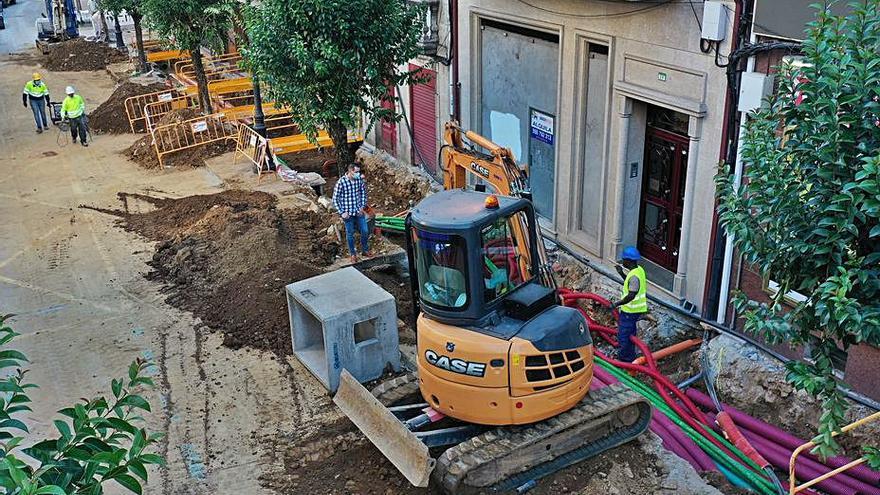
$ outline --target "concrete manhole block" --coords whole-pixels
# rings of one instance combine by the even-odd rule
[[[290,284],[286,288],[294,355],[332,394],[338,388],[340,372],[344,367],[361,383],[380,377],[388,365],[397,372],[400,368],[400,359],[396,307],[393,296],[353,267],[349,267]]]

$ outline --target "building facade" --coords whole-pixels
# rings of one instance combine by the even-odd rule
[[[398,104],[408,117],[402,122],[379,124],[370,139],[405,163],[418,164],[435,173],[443,122],[458,117],[463,126],[511,149],[520,163],[527,164],[534,201],[545,228],[565,244],[594,259],[611,263],[626,245],[638,245],[647,260],[650,279],[670,301],[702,307],[714,198],[714,177],[718,162],[726,91],[725,69],[716,65],[716,54],[729,52],[734,2],[718,2],[715,18],[722,39],[707,51],[702,40],[703,6],[674,2],[669,4],[567,0],[546,1],[460,0],[438,5],[438,56],[414,61],[410,67],[425,66],[435,74],[433,115],[419,114],[427,106],[423,89],[400,88]],[[457,60],[449,55],[453,42],[457,45]],[[433,129],[434,140],[423,139]]]
[[[433,82],[423,87],[399,88],[397,104],[407,117],[400,122],[379,124],[368,139],[406,163],[418,165],[441,179],[437,157],[445,121],[454,120],[512,150],[520,163],[527,164],[534,201],[544,228],[567,246],[600,263],[611,264],[626,245],[637,245],[643,254],[653,293],[738,331],[742,328],[729,303],[731,291],[741,290],[755,300],[767,299],[773,291],[773,280],[746,267],[716,227],[714,178],[730,147],[735,148],[737,118],[725,125],[727,106],[742,103],[729,98],[726,66],[740,9],[753,10],[751,43],[802,40],[805,27],[815,14],[807,0],[754,0],[741,2],[708,0],[702,4],[588,0],[412,0],[430,7],[424,27],[429,54],[411,62],[404,69],[424,68]],[[880,387],[870,379],[880,362],[880,349],[862,344],[841,355],[837,363],[841,376],[860,394],[880,401]],[[777,50],[761,54],[740,65],[745,77],[773,73],[790,51]],[[788,359],[809,359],[810,349],[773,348]],[[845,13],[848,7],[837,3],[835,13]]]

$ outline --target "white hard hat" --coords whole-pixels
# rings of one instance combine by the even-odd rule
[[[71,95],[75,93],[75,88],[72,86],[67,86],[65,92],[67,93],[65,94]]]

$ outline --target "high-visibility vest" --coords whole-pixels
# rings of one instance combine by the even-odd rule
[[[629,271],[624,281],[622,293],[622,297],[626,297],[629,293],[629,284],[633,276],[639,279],[639,289],[634,299],[628,303],[620,307],[620,310],[626,313],[645,313],[648,311],[647,296],[647,282],[644,267],[639,266]]]
[[[66,97],[62,102],[61,113],[62,117],[75,118],[79,117],[83,114],[85,109],[84,100],[81,95],[75,94],[75,95]]]
[[[49,91],[47,85],[43,83],[36,85],[33,80],[28,81],[24,88],[24,93],[31,97],[36,98],[42,98],[48,95]]]

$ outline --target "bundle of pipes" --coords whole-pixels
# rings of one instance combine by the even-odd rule
[[[750,457],[713,430],[705,415],[684,393],[668,380],[657,368],[655,359],[650,350],[641,340],[633,337],[632,341],[639,349],[645,358],[645,365],[617,361],[606,356],[600,351],[594,350],[600,367],[644,396],[668,419],[682,430],[683,434],[671,434],[668,426],[661,418],[654,430],[665,434],[664,441],[698,469],[711,469],[710,463],[716,465],[732,482],[741,486],[746,486],[766,494],[779,493],[767,478],[761,463],[766,462],[758,456]],[[578,308],[590,323],[590,329],[610,344],[616,346],[616,330],[596,323],[577,302],[584,300],[593,301],[607,307],[610,303],[605,299],[594,294],[576,292],[566,289],[559,289],[559,295],[564,305]],[[630,376],[623,370],[641,373],[652,379],[655,390]],[[694,449],[681,439],[686,436],[700,448]],[[710,462],[695,453],[701,450],[711,458]],[[596,376],[603,380],[601,371]]]
[[[401,233],[405,231],[405,218],[394,216],[375,216],[375,223],[376,227],[383,230]]]
[[[594,387],[606,386],[619,380],[646,396],[658,410],[652,421],[651,428],[663,441],[665,447],[687,461],[699,471],[719,469],[735,484],[749,487],[763,493],[776,493],[762,474],[762,467],[769,471],[770,465],[786,471],[793,450],[805,442],[782,430],[734,409],[725,407],[725,418],[718,417],[718,422],[729,423],[738,437],[736,447],[706,426],[717,420],[714,413],[706,414],[694,404],[715,412],[715,407],[710,397],[692,388],[684,394],[657,371],[655,360],[666,352],[652,353],[642,341],[633,336],[633,343],[643,352],[643,360],[632,363],[622,363],[609,358],[597,350],[596,354],[598,366],[594,369]],[[817,487],[832,495],[880,495],[880,474],[862,465],[822,481]],[[576,302],[589,299],[607,307],[608,301],[594,294],[578,293],[562,288],[559,295],[565,305],[577,307],[590,323],[590,328],[611,345],[617,346],[614,329],[596,323]],[[796,475],[803,480],[814,479],[848,463],[848,459],[837,457],[823,461],[811,456],[803,456],[796,465]],[[643,373],[653,379],[656,390],[650,390],[644,383],[634,379],[622,370],[628,370],[632,373]],[[696,341],[679,344],[676,348],[685,348],[696,345]],[[803,495],[816,495],[811,490],[800,491]]]
[[[792,451],[806,442],[777,427],[755,418],[743,412],[725,405],[724,408],[737,423],[751,443],[777,468],[787,470]],[[860,464],[845,472],[836,475],[817,484],[817,487],[832,495],[880,495],[880,473]],[[850,460],[843,457],[834,457],[823,460],[810,455],[803,455],[798,458],[796,465],[796,476],[803,481],[814,479],[850,462]],[[709,410],[715,409],[710,397],[695,389],[689,389],[686,394],[699,405]]]
[[[678,429],[668,417],[661,412],[653,414],[649,429],[661,439],[664,447],[689,463],[699,472],[718,471],[711,458],[702,451],[688,436],[683,434],[682,430]],[[594,370],[594,378],[591,384],[591,389],[595,389],[618,383],[618,379],[597,366]]]

